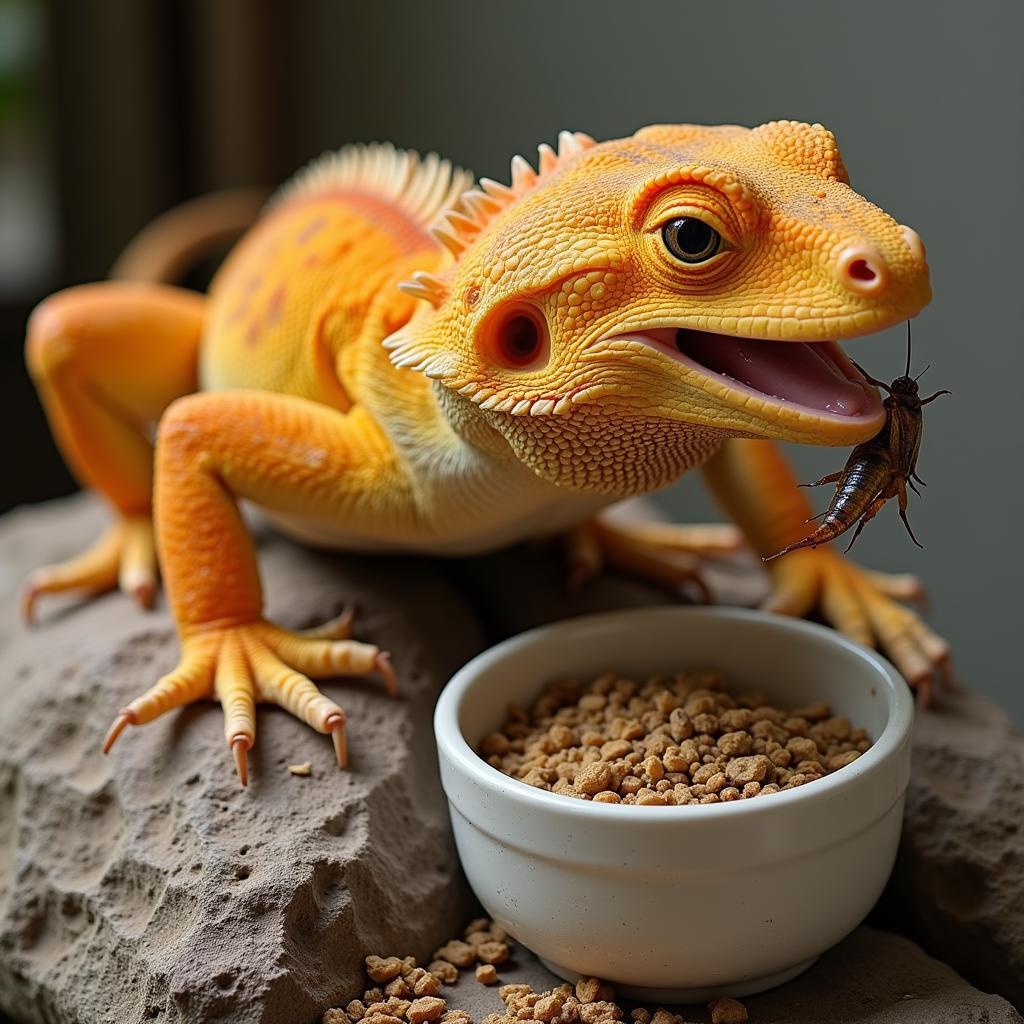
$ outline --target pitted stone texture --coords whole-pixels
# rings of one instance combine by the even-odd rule
[[[287,626],[304,627],[357,603],[357,636],[389,645],[399,669],[403,699],[391,702],[374,679],[325,685],[349,713],[352,770],[338,772],[330,742],[276,708],[259,708],[249,788],[239,788],[217,706],[207,702],[125,733],[109,758],[99,752],[104,731],[119,707],[175,664],[177,646],[167,609],[144,615],[118,594],[72,610],[47,602],[38,628],[29,633],[16,623],[15,588],[29,568],[78,550],[99,531],[103,517],[97,506],[81,498],[13,513],[0,527],[0,641],[4,650],[0,682],[0,1005],[18,1020],[55,1022],[218,1021],[300,1024],[317,1020],[320,1009],[357,989],[365,953],[401,947],[423,956],[458,929],[471,912],[438,782],[430,719],[434,698],[447,677],[481,645],[473,618],[428,562],[343,559],[270,538],[262,548],[271,617]],[[312,777],[291,776],[288,763],[311,761]]]
[[[904,926],[932,952],[984,989],[1000,993],[1017,1005],[1024,1006],[1024,740],[1000,711],[981,698],[959,690],[943,697],[934,708],[919,716],[914,727],[912,772],[903,840],[890,894],[905,913]]]
[[[763,995],[744,997],[752,1024],[1020,1024],[1022,1017],[1003,998],[977,991],[946,965],[934,960],[908,939],[862,926],[795,980]],[[466,1009],[477,1023],[490,1013],[503,1011],[496,987],[485,988],[466,974],[455,988],[443,990],[451,1009]],[[512,962],[499,968],[500,983],[526,983],[541,992],[563,982],[547,971],[534,956],[517,945]],[[706,1006],[675,1008],[687,1022],[706,1022],[709,1018]],[[653,1011],[657,1004],[643,1004]]]

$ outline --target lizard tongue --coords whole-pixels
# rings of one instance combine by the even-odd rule
[[[863,412],[870,399],[865,386],[843,373],[848,361],[835,344],[830,342],[812,343],[743,339],[694,330],[679,330],[675,337],[675,345],[680,353],[706,368],[771,397],[843,416],[855,416]],[[848,371],[859,377],[851,365]]]

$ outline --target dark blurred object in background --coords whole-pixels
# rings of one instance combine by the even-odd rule
[[[3,0],[0,11],[0,323],[3,339],[0,372],[0,429],[5,437],[24,438],[27,443],[5,446],[8,460],[0,487],[0,510],[74,490],[74,483],[55,450],[25,370],[21,346],[26,318],[36,302],[58,288],[103,278],[125,244],[155,216],[181,200],[228,185],[279,182],[308,155],[298,138],[302,119],[296,118],[294,30],[299,21],[290,5],[261,0],[165,2]],[[184,284],[203,289],[216,263],[198,267]]]

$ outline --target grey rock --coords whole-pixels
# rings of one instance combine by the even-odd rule
[[[902,927],[975,984],[1024,1007],[1024,739],[999,710],[979,696],[954,690],[916,720],[913,739],[913,765],[902,845],[890,893],[902,912]]]
[[[797,979],[768,993],[742,998],[753,1024],[1018,1024],[1023,1019],[1003,998],[976,990],[950,968],[933,959],[906,938],[861,926]],[[478,1023],[489,1013],[503,1011],[496,988],[486,988],[465,974],[456,987],[444,990],[451,1009],[466,1009]],[[540,993],[563,982],[546,970],[532,954],[517,946],[513,961],[499,969],[501,983],[527,983]],[[710,1018],[705,1006],[674,1008],[688,1022],[707,1022]]]
[[[428,954],[465,924],[472,905],[456,861],[436,774],[429,718],[436,692],[453,670],[481,646],[478,617],[495,637],[566,615],[662,601],[666,595],[636,582],[608,577],[577,596],[566,595],[563,564],[543,552],[524,549],[441,567],[420,561],[347,558],[306,551],[271,535],[261,545],[272,618],[297,628],[324,619],[352,600],[361,606],[358,635],[388,644],[401,668],[405,700],[390,703],[373,680],[328,685],[351,714],[352,772],[336,772],[329,742],[276,709],[260,709],[249,790],[238,788],[214,705],[196,707],[125,734],[109,759],[99,754],[99,742],[116,709],[174,664],[177,645],[166,609],[144,616],[118,594],[72,609],[73,602],[48,601],[39,629],[27,633],[16,622],[16,587],[29,568],[74,553],[98,532],[103,516],[95,502],[79,498],[11,514],[0,526],[0,1006],[20,1020],[53,1022],[220,1021],[302,1024],[361,989],[361,959],[367,952]],[[980,699],[957,693],[917,721],[906,836],[893,890],[904,903],[897,921],[981,987],[1019,1000],[1024,976],[1020,821],[1024,818],[1021,741],[1001,715]],[[1020,1022],[1021,1018],[1001,997],[985,995],[905,938],[862,927],[791,985],[746,1001],[756,1022]],[[709,578],[717,597],[737,603],[755,603],[763,587],[740,558],[722,562]],[[471,1009],[476,1020],[498,1008],[497,994],[466,977],[452,993],[452,1007]],[[523,950],[502,978],[549,986],[554,980]],[[292,777],[285,766],[309,760],[312,777]],[[701,1009],[686,1012],[686,1020],[707,1020]]]
[[[401,670],[403,700],[391,702],[375,680],[326,684],[349,713],[352,770],[339,773],[329,741],[275,708],[259,709],[249,788],[240,789],[225,745],[219,708],[208,702],[125,733],[109,758],[99,752],[104,731],[119,707],[175,664],[177,646],[167,610],[144,615],[119,594],[71,610],[54,602],[43,606],[40,627],[26,632],[16,622],[15,593],[21,577],[32,567],[75,551],[97,533],[103,516],[89,499],[80,498],[12,513],[0,527],[0,644],[0,1004],[17,1020],[54,1022],[219,1021],[297,1024],[316,1020],[323,1007],[358,988],[364,954],[397,946],[423,956],[459,928],[472,908],[452,844],[437,776],[430,721],[435,695],[454,669],[481,646],[477,627],[464,604],[426,561],[349,559],[306,551],[278,538],[262,547],[271,617],[288,626],[305,627],[355,602],[359,637],[388,643]],[[287,764],[311,761],[312,777],[292,776]]]

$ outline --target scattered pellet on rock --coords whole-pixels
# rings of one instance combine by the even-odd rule
[[[414,993],[404,977],[397,977],[386,985],[384,990],[385,996],[408,1000],[412,998]]]
[[[459,972],[457,967],[451,963],[444,960],[436,959],[428,965],[428,970],[439,982],[450,985],[455,983],[458,979]]]
[[[508,961],[511,949],[505,929],[484,918],[472,921],[463,932],[463,939],[453,939],[438,949],[428,968],[420,968],[413,957],[368,955],[364,960],[369,981],[376,983],[346,1005],[324,1010],[321,1024],[474,1024],[466,1011],[448,1009],[447,1000],[440,995],[440,984],[455,984],[460,974],[455,959],[466,969],[473,967],[476,979],[487,986],[498,982],[497,964]],[[612,986],[596,977],[580,977],[575,986],[563,984],[539,994],[526,984],[503,984],[496,990],[506,1012],[488,1014],[480,1024],[685,1024],[684,1018],[664,1008],[631,1010],[628,1018],[618,1003]],[[719,998],[709,1005],[712,1024],[744,1024],[748,1019],[745,1007],[733,998]],[[659,706],[668,707],[672,703],[663,697]],[[603,742],[589,744],[596,750]]]
[[[482,962],[496,966],[504,963],[509,959],[510,951],[507,943],[489,940],[476,946],[476,955]]]
[[[427,996],[437,996],[440,992],[440,983],[437,977],[433,974],[424,970],[418,970],[418,975],[413,982],[413,994],[418,997]]]
[[[405,1015],[410,1024],[423,1024],[423,1022],[439,1020],[446,1009],[446,1000],[436,997],[422,997],[413,1001],[408,1008]]]
[[[748,1013],[745,1006],[737,1000],[729,997],[722,997],[709,1004],[712,1024],[744,1024],[749,1020]]]
[[[312,772],[312,765],[308,762],[297,764],[289,764],[287,767],[289,772],[294,775],[304,777],[310,776]]]
[[[651,1019],[651,1024],[684,1024],[684,1019],[679,1015],[673,1013],[663,1008],[658,1008]]]
[[[504,728],[481,741],[479,754],[501,772],[542,790],[598,803],[663,806],[733,802],[793,789],[848,766],[872,744],[864,729],[853,729],[845,717],[835,715],[824,701],[791,711],[769,705],[763,694],[732,695],[720,673],[692,672],[653,676],[643,683],[609,672],[586,684],[576,679],[559,679],[547,685],[529,710],[510,706]],[[480,922],[472,922],[465,937],[482,946]]]
[[[435,960],[444,960],[459,968],[467,968],[473,965],[477,959],[477,948],[461,940],[451,940],[444,946],[435,951],[434,956]]]
[[[403,962],[400,958],[393,956],[385,958],[374,955],[365,957],[365,965],[367,974],[372,981],[382,984],[389,982],[399,976],[402,972]]]

